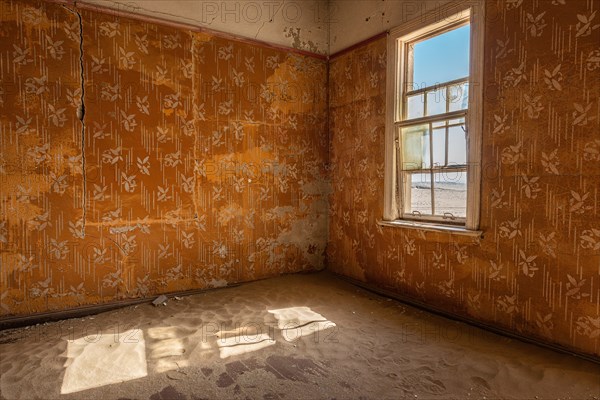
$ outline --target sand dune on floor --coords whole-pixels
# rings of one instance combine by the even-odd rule
[[[502,337],[456,322],[447,320],[366,292],[325,273],[308,275],[295,275],[266,280],[169,301],[166,307],[141,305],[99,315],[0,333],[0,396],[4,399],[162,399],[233,398],[310,399],[321,398],[366,399],[430,398],[449,399],[485,398],[528,399],[600,399],[600,366],[582,360]]]

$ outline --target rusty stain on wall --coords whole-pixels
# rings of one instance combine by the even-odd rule
[[[456,314],[464,315],[532,337],[591,354],[600,355],[600,103],[599,28],[595,24],[597,7],[588,2],[558,2],[526,0],[487,2],[484,93],[483,172],[481,223],[485,238],[478,240],[447,234],[378,226],[377,221],[383,216],[383,197],[386,59],[386,38],[354,50],[332,60],[330,70],[330,97],[332,181],[330,240],[328,244],[328,266],[336,272],[380,285]]]
[[[0,274],[1,316],[20,315],[189,289],[218,286],[291,272],[322,269],[327,238],[327,198],[326,61],[200,33],[194,33],[45,2],[3,0],[1,26],[2,79],[0,244],[2,269]],[[86,107],[82,123],[78,118],[82,104]]]

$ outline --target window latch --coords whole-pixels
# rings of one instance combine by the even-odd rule
[[[446,219],[455,220],[456,218],[452,213],[446,212],[443,214],[443,218]]]

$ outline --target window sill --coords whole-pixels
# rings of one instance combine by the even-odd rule
[[[417,229],[421,230],[437,232],[442,232],[479,238],[482,237],[483,231],[479,230],[470,230],[461,226],[453,226],[422,222],[399,220],[389,221],[381,220],[376,223],[381,226],[397,228]]]

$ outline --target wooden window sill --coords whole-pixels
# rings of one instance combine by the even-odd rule
[[[432,223],[414,221],[400,220],[388,221],[380,220],[376,223],[381,226],[397,228],[414,229],[437,232],[442,232],[479,238],[482,237],[483,231],[479,230],[471,230],[461,226],[455,226]]]

